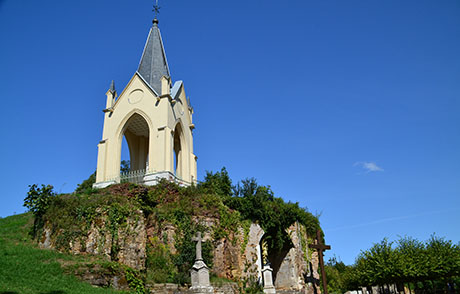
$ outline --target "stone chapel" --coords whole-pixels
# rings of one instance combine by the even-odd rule
[[[153,185],[163,178],[176,182],[181,185],[189,185],[197,181],[197,158],[194,154],[193,147],[193,109],[185,93],[183,81],[172,82],[163,43],[158,25],[158,20],[154,19],[148,35],[138,68],[122,92],[118,96],[113,80],[106,94],[107,98],[106,107],[104,111],[104,121],[102,139],[98,145],[97,167],[95,188],[102,188],[109,185],[126,181],[139,183],[147,185]],[[128,146],[130,159],[130,168],[129,172],[120,173],[121,153],[123,137],[125,138]]]

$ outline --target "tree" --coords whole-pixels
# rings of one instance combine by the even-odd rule
[[[50,206],[51,202],[57,194],[53,190],[53,186],[49,185],[44,185],[42,184],[40,189],[36,184],[32,184],[34,185],[29,185],[29,190],[25,199],[23,205],[31,211],[35,216],[34,220],[34,224],[32,230],[32,235],[36,236],[39,230],[43,227],[44,223],[43,217],[46,212]]]
[[[220,196],[226,197],[230,197],[232,194],[232,182],[225,167],[223,167],[220,172],[215,173],[207,171],[205,176],[204,181],[199,184],[199,188],[203,190],[206,193],[216,194]]]
[[[126,173],[130,171],[130,161],[128,160],[122,160],[120,166],[120,173]]]
[[[416,288],[422,288],[430,292],[436,292],[436,289],[442,288],[446,288],[447,282],[453,283],[460,275],[460,246],[454,244],[450,241],[434,236],[424,243],[409,237],[400,238],[396,243],[389,242],[386,238],[369,249],[361,252],[356,261],[349,272],[345,274],[347,289],[351,290],[355,289],[359,286],[366,286],[392,284],[397,284],[399,289],[402,289],[405,283],[415,284]]]
[[[82,183],[78,184],[76,189],[75,192],[76,193],[78,194],[83,193],[88,193],[94,188],[92,188],[94,183],[96,182],[96,171],[90,175],[88,179],[84,180]]]
[[[347,281],[349,273],[351,267],[347,266],[340,260],[339,260],[334,256],[328,260],[328,261],[325,265],[325,270],[328,283],[328,289],[331,294],[336,293],[343,293],[347,291]]]
[[[46,212],[49,207],[51,200],[56,194],[53,190],[53,185],[41,185],[42,187],[40,188],[35,184],[32,185],[29,185],[29,190],[25,199],[23,206],[27,208],[36,216],[43,216]]]

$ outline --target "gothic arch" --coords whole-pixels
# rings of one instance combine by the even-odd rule
[[[176,124],[173,131],[173,171],[177,178],[183,179],[186,175],[186,169],[188,165],[187,160],[188,148],[187,143],[185,137],[183,123],[179,120]]]
[[[137,114],[141,116],[147,122],[148,126],[151,131],[154,129],[153,126],[153,125],[149,117],[146,113],[141,110],[136,108],[132,110],[125,115],[123,119],[119,125],[117,129],[118,139],[121,140],[123,136],[123,130],[125,127],[128,120],[135,114]]]
[[[147,116],[142,111],[135,109],[128,113],[119,125],[117,142],[118,146],[117,158],[118,166],[120,166],[123,136],[125,137],[129,148],[130,166],[130,170],[148,170],[148,166],[150,138],[152,135],[152,129],[151,123]]]
[[[270,245],[270,240],[274,236],[270,236],[267,232],[260,238],[260,244],[262,260],[262,266],[264,266],[264,254],[266,254],[267,261],[269,262],[273,271],[272,273],[273,283],[276,287],[277,283],[277,275],[280,269],[281,264],[293,246],[292,241],[288,234],[286,232],[286,241],[283,248],[275,248]],[[266,247],[266,252],[264,252],[264,247]]]

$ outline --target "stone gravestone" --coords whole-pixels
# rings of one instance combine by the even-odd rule
[[[262,259],[263,265],[262,274],[264,293],[269,294],[275,294],[276,290],[273,284],[273,270],[270,265],[268,258],[268,245],[266,240],[265,239],[262,243]]]
[[[271,268],[269,263],[267,263],[266,265],[265,263],[263,270],[262,269],[263,279],[264,293],[269,294],[276,294],[276,290],[273,284],[273,280],[272,275],[273,269]]]
[[[209,269],[204,262],[202,258],[202,250],[201,245],[202,241],[201,232],[197,232],[197,236],[192,239],[193,241],[197,242],[196,247],[196,257],[195,262],[191,270],[190,269],[191,275],[191,281],[192,285],[190,289],[193,293],[198,293],[196,294],[205,293],[214,293],[214,288],[210,285],[209,274]]]

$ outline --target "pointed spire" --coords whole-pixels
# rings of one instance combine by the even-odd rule
[[[116,92],[115,88],[115,84],[113,79],[110,85],[109,91],[112,93],[115,93]]]
[[[170,75],[165,52],[162,41],[160,31],[158,27],[158,21],[155,17],[147,39],[141,59],[139,66],[137,71],[139,74],[150,87],[152,87],[157,94],[161,94],[161,80],[162,76],[170,77]]]

